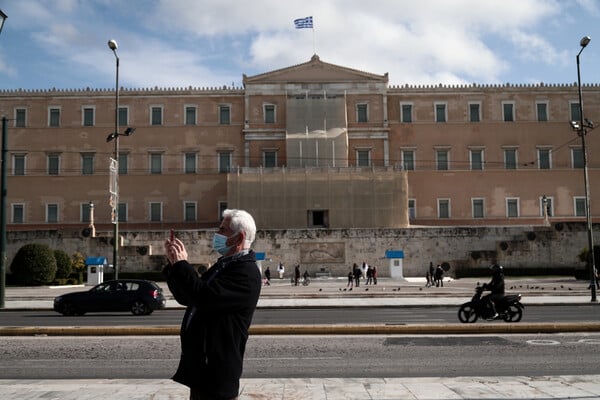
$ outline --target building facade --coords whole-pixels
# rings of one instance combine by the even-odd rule
[[[244,87],[121,89],[118,107],[120,134],[118,155],[107,137],[114,132],[116,108],[114,90],[88,88],[79,90],[0,90],[0,115],[8,118],[7,198],[9,231],[57,230],[79,235],[93,217],[97,233],[109,235],[112,229],[109,187],[111,158],[118,158],[119,182],[118,218],[121,231],[214,228],[224,207],[244,207],[258,217],[259,229],[310,228],[404,228],[412,226],[503,226],[585,221],[585,197],[581,140],[569,124],[580,119],[577,84],[389,86],[388,75],[378,75],[326,63],[315,55],[308,62],[250,77],[243,75]],[[592,217],[600,214],[598,198],[600,142],[591,130],[587,136]],[[591,120],[600,118],[600,85],[583,86],[584,115]],[[136,129],[132,136],[121,135],[128,126]]]

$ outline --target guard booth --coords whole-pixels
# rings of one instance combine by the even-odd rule
[[[107,259],[104,257],[88,257],[85,261],[87,268],[87,281],[86,285],[91,285],[93,286],[98,284],[103,283],[104,268],[107,267]]]
[[[403,273],[403,262],[404,254],[402,250],[387,250],[385,254],[385,258],[389,260],[390,277],[395,278],[404,278]]]

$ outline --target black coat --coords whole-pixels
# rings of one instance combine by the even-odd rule
[[[257,265],[254,251],[239,257],[222,257],[200,277],[196,271],[187,261],[181,261],[164,269],[170,291],[178,302],[187,307],[182,323],[180,335],[182,352],[178,369],[172,379],[185,385],[217,398],[229,399],[239,395],[239,380],[242,373],[244,352],[248,336],[248,331],[261,290],[261,275]]]

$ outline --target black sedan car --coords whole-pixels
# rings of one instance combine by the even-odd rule
[[[154,310],[165,308],[166,300],[163,295],[163,291],[155,282],[146,280],[123,279],[108,281],[97,285],[86,291],[70,293],[58,296],[54,300],[54,310],[64,315],[82,315],[88,312],[101,312],[130,311],[135,315],[150,315]]]

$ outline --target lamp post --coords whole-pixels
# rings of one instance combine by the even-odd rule
[[[590,276],[591,302],[597,302],[596,291],[595,261],[593,241],[593,230],[591,216],[590,198],[588,172],[588,167],[586,146],[585,137],[587,133],[587,128],[593,128],[593,123],[584,118],[580,69],[580,55],[585,47],[590,43],[591,39],[589,36],[584,36],[580,41],[580,50],[576,57],[578,85],[579,109],[580,114],[577,122],[573,121],[571,126],[576,130],[581,139],[584,175],[585,201],[586,224],[588,244],[588,260],[590,267]]]
[[[7,240],[6,215],[7,177],[6,167],[7,149],[8,118],[4,117],[2,119],[2,148],[0,165],[1,175],[0,215],[0,309],[5,308],[6,264],[6,244]],[[0,9],[0,33],[1,33],[4,23],[8,16]]]
[[[112,183],[111,194],[111,204],[112,210],[111,217],[114,229],[113,232],[113,266],[115,275],[115,279],[118,279],[118,248],[120,243],[119,238],[119,218],[118,214],[119,202],[119,194],[118,179],[119,169],[118,165],[119,159],[119,58],[116,51],[118,47],[117,42],[112,39],[108,41],[108,46],[113,52],[116,62],[115,104],[115,125],[114,132],[107,138],[107,142],[114,139],[114,158],[111,164],[111,175]]]

